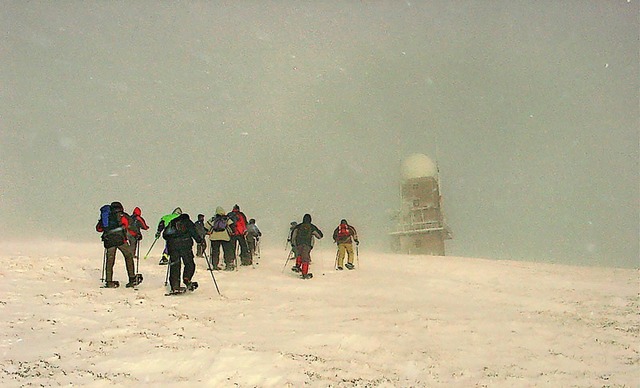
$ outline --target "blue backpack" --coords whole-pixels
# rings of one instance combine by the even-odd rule
[[[107,205],[102,206],[100,209],[100,223],[104,230],[108,227],[109,215],[111,212],[111,206],[107,204]]]
[[[120,222],[118,218],[117,214],[110,205],[105,205],[100,208],[100,223],[103,228],[103,230],[107,230],[114,229],[120,226]]]

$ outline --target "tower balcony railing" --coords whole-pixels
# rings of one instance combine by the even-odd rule
[[[398,225],[396,231],[391,233],[392,235],[413,234],[421,233],[425,233],[444,230],[443,224],[439,221],[426,221],[424,222],[419,222],[403,223]]]

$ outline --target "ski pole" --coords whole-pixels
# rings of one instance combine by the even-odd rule
[[[339,248],[338,251],[336,253],[335,261],[334,266],[334,270],[338,268],[338,264]]]
[[[260,257],[261,253],[260,246],[260,240],[258,239],[256,239],[256,246],[257,256],[257,260],[256,264],[260,263],[259,262]]]
[[[139,254],[140,240],[136,240],[136,246],[135,244],[134,254],[136,258],[136,266],[135,273],[137,274],[139,271]]]
[[[249,237],[252,239],[253,243],[253,250],[249,248],[248,248],[252,266],[255,270],[256,260],[256,254],[257,242],[255,238],[253,237]],[[247,243],[248,245],[248,240]]]
[[[169,257],[169,262],[167,266],[165,282],[164,284],[166,287],[169,283],[169,281],[170,267],[175,264],[172,260],[172,258],[170,254]],[[178,260],[180,260],[179,258]]]
[[[159,238],[159,236],[155,238],[153,242],[148,251],[144,257],[145,261],[146,260],[149,254],[156,242]]]
[[[356,244],[356,263],[359,268],[359,259],[358,244]]]
[[[235,270],[238,271],[239,269],[239,265],[238,259],[240,248],[240,243],[238,239],[236,238],[234,242],[234,248],[235,258],[234,256]]]
[[[103,263],[101,277],[100,281],[105,281],[106,264],[107,256],[107,250],[105,247],[103,255]]]
[[[284,265],[281,272],[284,272],[285,267],[286,268],[288,261],[290,261],[293,256],[292,253],[293,255],[293,250],[290,250],[289,254],[288,255]]]
[[[203,251],[204,256],[208,266],[208,269],[211,274],[213,282],[220,297],[221,295],[221,294],[214,276],[213,272],[213,268],[211,266],[211,262],[210,264],[209,259],[207,256],[206,251]]]

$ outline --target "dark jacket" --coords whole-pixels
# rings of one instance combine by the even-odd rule
[[[95,228],[97,232],[103,233],[102,234],[101,238],[105,248],[112,248],[127,243],[127,236],[131,221],[131,217],[122,211],[118,211],[115,213],[119,225],[111,228],[104,228],[99,218]]]
[[[204,220],[199,220],[194,223],[195,225],[196,230],[199,235],[204,238],[204,237],[206,234],[206,229],[204,224]]]
[[[205,240],[197,233],[194,223],[190,219],[188,214],[184,213],[169,222],[169,223],[164,229],[162,233],[163,237],[167,242],[168,247],[171,249],[191,249],[194,240],[199,243],[201,243]]]
[[[303,222],[295,226],[293,230],[291,239],[294,246],[305,245],[313,247],[315,238],[319,239],[323,238],[323,234],[315,225],[311,223],[311,217],[308,213],[303,218]]]

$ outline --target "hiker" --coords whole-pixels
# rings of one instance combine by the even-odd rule
[[[262,235],[261,231],[259,229],[256,224],[256,220],[254,218],[250,218],[247,228],[246,238],[251,259],[257,254],[257,249],[259,242],[259,240]]]
[[[348,257],[345,265],[347,269],[352,270],[354,269],[354,257],[353,242],[355,242],[358,246],[359,242],[356,229],[352,226],[348,224],[346,219],[342,219],[339,226],[333,231],[333,241],[338,245],[337,260],[337,270],[343,270],[344,259],[346,253]]]
[[[103,242],[105,250],[105,282],[104,287],[109,288],[115,288],[119,287],[119,281],[113,281],[113,269],[115,262],[116,251],[119,250],[123,255],[125,260],[125,264],[129,280],[125,287],[133,287],[137,285],[138,281],[136,277],[133,255],[133,251],[128,243],[127,239],[129,227],[132,222],[130,216],[125,213],[121,202],[113,202],[109,205],[105,205],[100,209],[101,215],[95,227],[96,231],[102,233],[101,238]]]
[[[196,268],[192,247],[194,239],[197,243],[201,243],[203,239],[197,232],[194,224],[190,219],[188,214],[180,212],[177,216],[171,219],[162,230],[162,235],[165,240],[170,259],[169,268],[169,282],[172,293],[183,292],[186,290],[194,291],[197,286],[197,282],[191,282]],[[180,285],[180,277],[182,269],[182,263],[184,263],[184,272],[182,275],[182,282],[187,286],[183,289]]]
[[[214,217],[207,221],[206,227],[210,242],[210,255],[211,265],[213,270],[221,270],[222,268],[218,266],[220,259],[220,248],[222,247],[225,266],[225,270],[230,271],[235,270],[235,250],[234,243],[232,242],[230,225],[233,223],[226,214],[223,208],[218,206]]]
[[[296,265],[291,269],[295,272],[301,272],[301,279],[310,279],[313,275],[308,272],[311,260],[310,253],[313,248],[315,238],[319,239],[323,238],[323,234],[315,225],[311,223],[312,219],[310,214],[305,214],[302,223],[295,226],[292,232],[291,241],[295,247],[296,255]]]
[[[172,220],[182,214],[182,211],[180,207],[178,207],[173,210],[173,212],[162,217],[159,222],[157,227],[157,231],[155,235],[156,239],[158,239],[165,228],[170,222]],[[165,243],[165,247],[163,251],[163,254],[158,264],[161,265],[167,265],[169,262],[169,254],[167,245]]]
[[[233,222],[232,226],[231,224],[232,239],[235,250],[239,245],[240,249],[240,255],[241,265],[246,266],[252,264],[252,259],[250,255],[245,235],[247,231],[247,219],[244,213],[240,211],[239,205],[235,204],[232,211],[227,215]]]
[[[196,251],[196,257],[202,257],[206,249],[206,242],[205,238],[206,234],[206,229],[204,223],[205,218],[204,214],[198,214],[198,217],[195,223],[195,227],[197,232],[203,239],[202,243],[198,243]]]
[[[290,224],[289,234],[287,240],[287,244],[291,246],[291,250],[294,254],[294,256],[296,256],[294,243],[292,241],[292,237],[293,231],[297,223],[296,221],[292,221]]]
[[[149,228],[144,218],[142,216],[140,207],[135,207],[131,216],[134,222],[130,226],[130,232],[131,238],[127,238],[134,254],[134,257],[137,257],[138,253],[139,241],[143,238],[141,231],[144,230],[148,230]],[[131,233],[132,230],[135,234]]]

